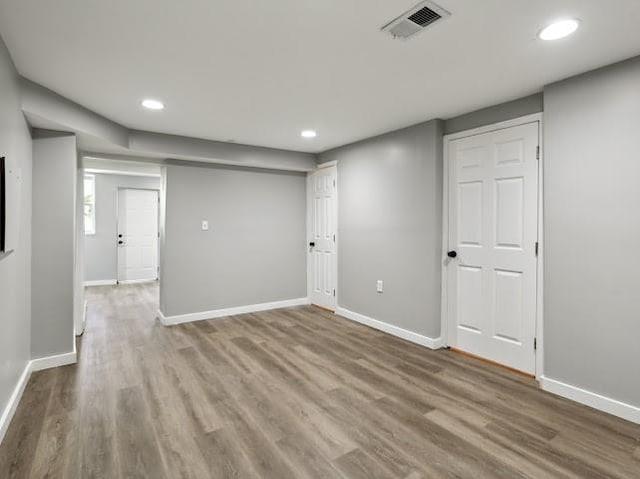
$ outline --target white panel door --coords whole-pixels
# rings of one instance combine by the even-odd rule
[[[127,281],[153,280],[158,278],[158,192],[153,190],[131,189],[118,189],[118,281]]]
[[[537,227],[539,122],[522,125],[450,141],[448,146],[449,196],[449,250],[458,256],[448,258],[448,344],[453,347],[531,374],[535,373],[535,355],[534,344],[536,319]]]
[[[320,169],[310,174],[308,183],[310,208],[309,229],[309,269],[310,299],[313,304],[332,310],[336,309],[337,255],[336,233],[337,227],[337,168],[333,166]]]

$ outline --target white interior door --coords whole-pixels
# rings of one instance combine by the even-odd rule
[[[322,168],[309,175],[308,181],[309,199],[309,255],[308,259],[310,300],[314,304],[334,311],[336,307],[337,266],[337,170],[335,166]]]
[[[158,278],[158,191],[137,189],[118,189],[118,281],[132,281],[153,280]]]
[[[527,124],[450,141],[448,145],[449,199],[449,251],[455,251],[458,256],[448,259],[448,342],[450,346],[531,374],[535,373],[535,349],[537,246],[537,227],[539,122]]]

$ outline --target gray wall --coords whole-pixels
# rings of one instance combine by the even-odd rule
[[[21,169],[21,191],[15,195],[15,201],[8,205],[19,218],[17,224],[18,236],[15,251],[7,254],[0,253],[0,416],[5,409],[10,396],[30,358],[30,287],[31,221],[31,182],[32,162],[31,137],[20,108],[19,90],[17,73],[3,42],[0,37],[0,156],[6,156],[8,167]]]
[[[160,189],[160,178],[106,174],[95,174],[96,182],[96,235],[84,235],[84,262],[85,272],[84,277],[85,281],[112,280],[117,279],[117,192],[118,188],[133,188]]]
[[[545,87],[545,185],[544,205],[545,223],[545,375],[549,377],[640,407],[640,382],[637,369],[640,364],[640,258],[636,250],[640,240],[640,57],[632,60]]]
[[[444,127],[444,134],[450,134],[513,119],[543,111],[543,93],[537,93],[532,95],[485,108],[452,118],[446,120]]]
[[[339,198],[338,229],[338,298],[341,307],[432,338],[440,337],[440,295],[442,220],[442,121],[435,120],[393,132],[320,154],[320,162],[338,160],[338,192]],[[384,294],[376,293],[376,280],[384,280]]]
[[[306,297],[306,179],[304,174],[214,166],[186,166],[171,164],[166,167],[166,216],[162,234],[161,297],[161,311],[167,316]],[[209,231],[200,231],[203,218],[209,221]]]
[[[37,138],[33,139],[33,183],[32,216],[33,239],[32,250],[32,300],[31,351],[33,359],[73,351],[74,325],[75,241],[77,153],[75,136],[63,133],[63,136]]]

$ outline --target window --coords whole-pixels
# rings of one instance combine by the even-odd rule
[[[96,232],[95,199],[95,176],[91,175],[84,175],[84,231],[85,235],[94,235]]]

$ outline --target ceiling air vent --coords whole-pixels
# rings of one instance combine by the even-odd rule
[[[428,0],[420,3],[398,17],[380,29],[389,33],[395,38],[402,39],[407,39],[427,28],[429,26],[446,17],[450,16],[450,13],[438,5]]]

